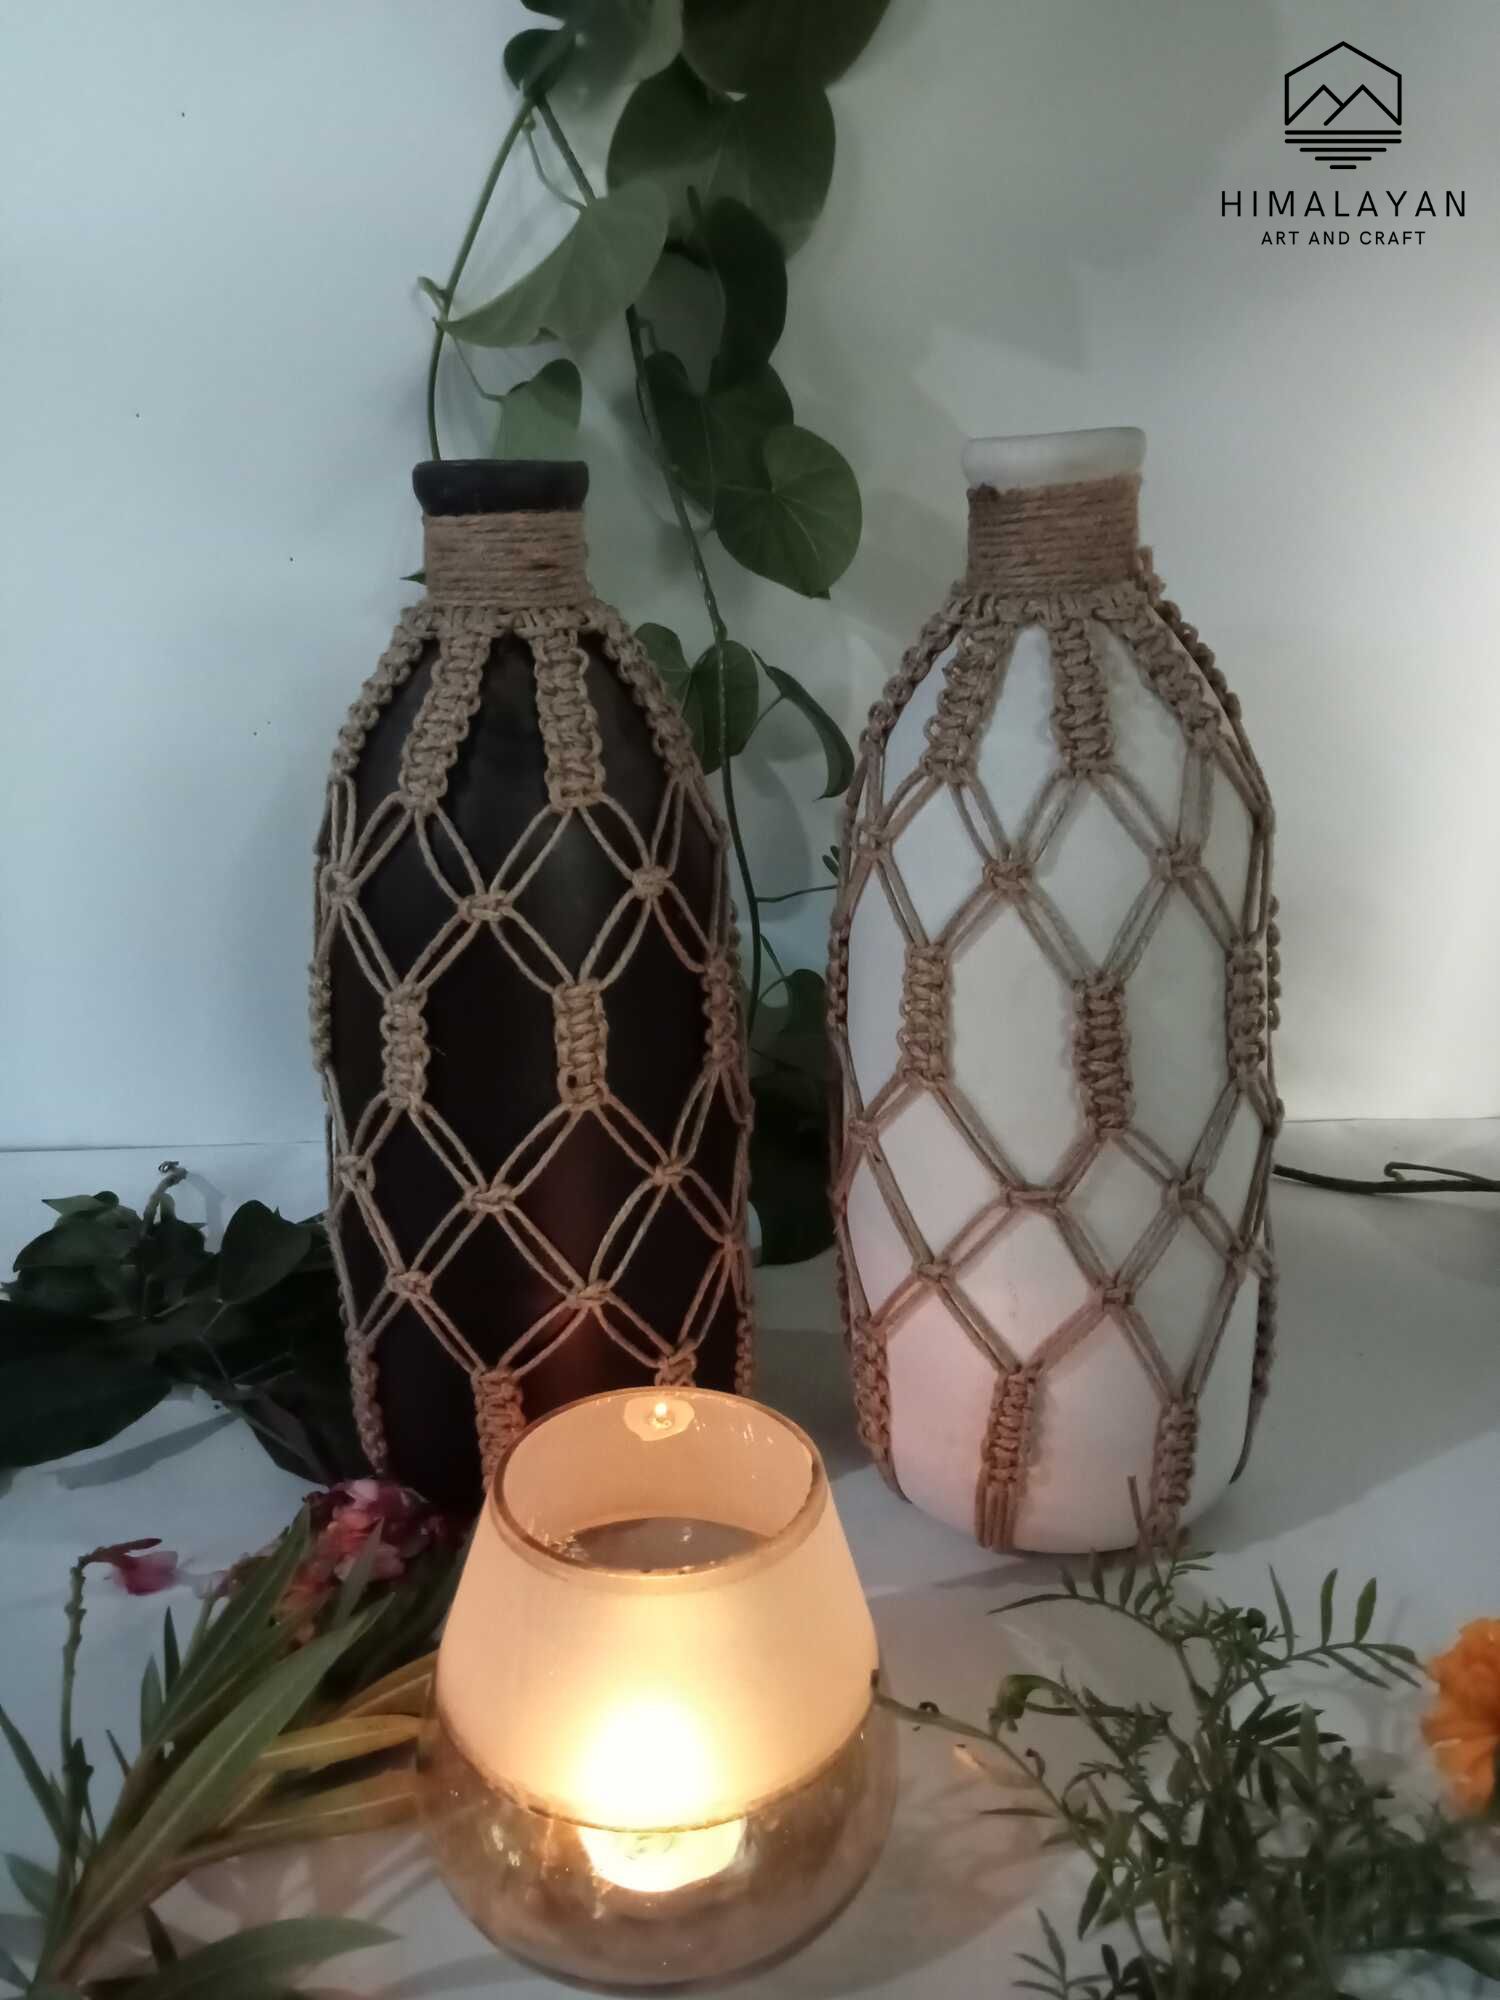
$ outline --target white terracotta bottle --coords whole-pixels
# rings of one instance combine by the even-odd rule
[[[1269,1054],[1279,974],[1270,886],[1272,813],[1264,781],[1210,652],[1160,594],[1136,535],[1142,432],[1108,430],[972,441],[963,456],[970,492],[969,566],[871,713],[850,798],[828,986],[844,1103],[835,1208],[861,1434],[888,1477],[911,1501],[994,1547],[1062,1551],[1117,1548],[1186,1523],[1219,1496],[1241,1464],[1270,1369],[1275,1275],[1265,1210],[1278,1108]]]

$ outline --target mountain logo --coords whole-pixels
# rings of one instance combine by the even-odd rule
[[[1337,171],[1352,170],[1400,143],[1402,119],[1402,73],[1343,40],[1284,74],[1284,141]]]

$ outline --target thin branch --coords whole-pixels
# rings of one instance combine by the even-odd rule
[[[529,125],[535,101],[529,86],[522,93],[516,112],[493,160],[455,257],[445,289],[445,318],[451,313],[457,289],[500,176],[518,139]],[[426,417],[430,450],[434,460],[442,457],[437,429],[436,400],[439,366],[447,329],[441,318],[435,325],[426,383]]]

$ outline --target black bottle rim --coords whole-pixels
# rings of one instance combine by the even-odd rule
[[[589,484],[589,469],[583,461],[459,459],[421,462],[413,469],[412,486],[425,515],[444,516],[514,512],[578,511],[582,508]]]

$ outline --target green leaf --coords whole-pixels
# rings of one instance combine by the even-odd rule
[[[417,1796],[410,1768],[379,1772],[369,1777],[304,1793],[276,1794],[234,1822],[234,1837],[239,1850],[328,1838],[408,1823],[416,1814]]]
[[[1299,1715],[1298,1745],[1302,1773],[1310,1788],[1316,1782],[1319,1752],[1316,1711],[1304,1705]]]
[[[636,634],[661,678],[664,686],[672,700],[680,707],[684,700],[690,683],[692,671],[679,638],[675,632],[661,624],[648,622],[636,628]]]
[[[19,1990],[26,1991],[31,1985],[31,1981],[10,1953],[0,1946],[0,1979]]]
[[[0,1706],[0,1730],[34,1799],[42,1811],[55,1838],[60,1842],[64,1839],[66,1830],[58,1794],[45,1774],[25,1738]]]
[[[1057,1931],[1044,1910],[1039,1909],[1037,1913],[1039,1923],[1044,1933],[1053,1962],[1061,1974],[1066,1968],[1066,1954]]]
[[[781,695],[809,721],[825,756],[825,788],[820,797],[827,798],[839,796],[846,790],[852,778],[854,767],[854,751],[840,728],[803,685],[785,670],[772,665],[761,658],[761,667]]]
[[[715,201],[704,213],[698,239],[718,283],[724,305],[719,348],[712,365],[711,387],[728,387],[758,373],[766,365],[784,329],[787,299],[787,276],[782,252],[769,228],[742,202],[726,198]]]
[[[1320,1593],[1320,1642],[1326,1646],[1331,1637],[1333,1625],[1334,1601],[1337,1573],[1336,1569],[1330,1571],[1324,1579]]]
[[[7,1854],[5,1858],[7,1870],[18,1892],[29,1907],[36,1913],[44,1917],[49,1915],[53,1903],[55,1880],[52,1873],[35,1862],[19,1854]]]
[[[643,178],[657,182],[673,202],[672,229],[679,235],[691,233],[690,187],[706,205],[726,196],[746,205],[772,230],[785,249],[793,248],[804,236],[825,203],[836,153],[833,114],[824,90],[797,77],[734,101],[711,93],[688,65],[680,61],[638,86],[623,109],[612,136],[607,165],[608,185],[618,187]]]
[[[508,459],[547,459],[571,457],[576,449],[576,433],[580,417],[582,384],[578,369],[570,359],[556,359],[545,364],[531,379],[519,383],[499,398],[492,450],[494,457]]]
[[[683,363],[675,354],[659,353],[648,357],[646,372],[651,399],[675,475],[692,499],[710,513],[718,490],[724,484],[754,484],[762,478],[761,446],[769,433],[792,422],[792,404],[774,370],[765,366],[736,383],[712,387],[702,397],[693,390]]]
[[[124,1265],[102,1267],[34,1268],[18,1272],[9,1285],[10,1302],[28,1310],[49,1313],[59,1320],[95,1319],[118,1304],[118,1284],[107,1283],[106,1276],[117,1281]]]
[[[361,1920],[336,1915],[281,1919],[245,1929],[199,1948],[131,1986],[132,2000],[258,2000],[285,1992],[289,1973],[349,1952],[388,1942],[393,1933]]]
[[[87,1877],[89,1937],[97,1939],[146,1892],[155,1876],[191,1842],[212,1828],[254,1762],[315,1692],[330,1668],[360,1635],[370,1615],[364,1613],[341,1630],[318,1638],[275,1665],[172,1771],[131,1828],[113,1844],[99,1848],[90,1864]]]
[[[261,1772],[310,1772],[412,1742],[422,1729],[419,1717],[379,1714],[344,1718],[284,1733],[260,1756],[257,1767]]]
[[[649,76],[673,59],[681,43],[681,0],[523,0],[529,12],[551,15],[567,25],[577,38],[577,50],[564,78],[587,102],[624,76]]]
[[[748,569],[808,596],[824,596],[852,560],[860,539],[862,512],[857,482],[845,459],[830,445],[806,429],[789,424],[769,433],[762,443],[758,480],[720,485],[715,498],[714,525],[727,552]]]
[[[143,1905],[141,1913],[153,1958],[159,1968],[165,1968],[178,1963],[179,1955],[168,1931],[150,1903]]]
[[[1281,1624],[1284,1643],[1284,1651],[1289,1655],[1294,1649],[1296,1641],[1295,1627],[1289,1603],[1274,1569],[1270,1567],[1269,1574]]]
[[[163,1709],[163,1692],[160,1672],[156,1660],[152,1658],[148,1660],[142,1676],[139,1700],[139,1728],[141,1745],[143,1750],[154,1740]]]
[[[77,1215],[95,1215],[117,1205],[119,1199],[110,1191],[103,1191],[94,1195],[53,1198],[44,1198],[43,1204],[62,1217]]]
[[[639,182],[594,201],[585,208],[561,243],[523,278],[483,306],[445,322],[453,336],[480,346],[515,348],[549,336],[573,345],[581,342],[639,297],[660,256],[668,228],[665,196],[650,182]]]
[[[753,730],[759,711],[759,682],[754,654],[736,641],[727,641],[722,649],[722,666],[718,649],[710,645],[692,666],[686,690],[680,705],[705,773],[718,770],[725,757],[740,753]],[[723,729],[721,734],[720,691],[721,671],[723,683]]]
[[[201,1622],[189,1645],[163,1719],[168,1738],[184,1730],[231,1684],[259,1642],[283,1638],[274,1616],[283,1593],[306,1554],[310,1540],[309,1518],[304,1508],[268,1556],[259,1561],[215,1614]]]
[[[163,1629],[163,1683],[165,1691],[170,1693],[180,1673],[180,1652],[170,1607],[165,1613]]]
[[[1076,1936],[1082,1940],[1097,1915],[1109,1886],[1109,1875],[1101,1867],[1094,1875],[1080,1905],[1076,1922]]]
[[[865,47],[886,11],[888,0],[685,0],[683,15],[684,54],[702,79],[719,90],[743,92],[794,79],[825,85],[844,73]]]
[[[256,1199],[239,1206],[228,1222],[219,1252],[218,1283],[219,1296],[225,1304],[245,1303],[269,1291],[295,1271],[311,1247],[312,1233],[306,1225],[288,1221]]]
[[[1356,1642],[1363,1640],[1370,1629],[1377,1601],[1377,1580],[1371,1577],[1361,1590],[1357,1603],[1353,1637]]]
[[[503,65],[507,78],[517,90],[529,90],[533,96],[544,95],[553,88],[566,67],[576,42],[576,32],[564,26],[554,29],[529,29],[518,32],[507,42],[503,55]]]
[[[96,1343],[110,1339],[109,1327],[84,1314],[60,1313],[29,1297],[0,1298],[0,1370],[12,1362],[46,1355],[56,1360],[82,1342]],[[38,1278],[55,1274],[37,1273]]]
[[[66,1214],[52,1227],[27,1243],[15,1257],[16,1271],[85,1268],[117,1264],[130,1250],[139,1232],[139,1216],[117,1204],[101,1210]]]
[[[761,1226],[760,1262],[771,1265],[799,1262],[821,1253],[833,1240],[832,1218],[828,1200],[828,1146],[826,1113],[821,1106],[810,1107],[785,1091],[773,1074],[755,1079],[751,1086],[756,1106],[750,1146],[751,1199]]]
[[[83,1366],[63,1366],[55,1356],[36,1356],[7,1365],[0,1377],[5,1392],[0,1397],[0,1469],[33,1465],[103,1444],[152,1409],[172,1387],[168,1377],[145,1362],[96,1354]]]
[[[1459,1929],[1427,1935],[1416,1941],[1417,1948],[1438,1955],[1450,1958],[1481,1974],[1491,1981],[1500,1982],[1500,1949],[1474,1929]]]

